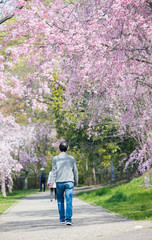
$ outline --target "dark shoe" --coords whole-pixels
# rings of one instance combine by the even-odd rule
[[[73,223],[69,221],[67,221],[66,224],[67,225],[71,226],[72,224],[73,226]]]

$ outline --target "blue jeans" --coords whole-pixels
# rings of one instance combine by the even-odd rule
[[[72,203],[73,195],[74,183],[72,182],[58,182],[56,183],[57,195],[58,209],[60,218],[60,222],[64,222],[66,220],[67,222],[71,222],[72,218],[72,207],[73,209]],[[66,217],[65,215],[64,198],[64,194],[65,192],[66,206]]]

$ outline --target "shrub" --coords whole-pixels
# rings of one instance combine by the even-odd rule
[[[122,192],[121,191],[117,191],[117,193],[116,191],[114,195],[111,196],[113,197],[111,197],[104,202],[108,203],[113,203],[125,201],[127,200],[127,196]]]
[[[142,205],[141,206],[141,211],[146,211],[146,205],[144,204]]]
[[[99,189],[95,192],[96,197],[97,196],[101,196],[106,194],[110,192],[111,191],[108,187],[104,187]]]

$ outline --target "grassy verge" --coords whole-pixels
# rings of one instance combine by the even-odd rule
[[[135,220],[152,220],[152,187],[146,189],[141,185],[144,185],[144,177],[139,177],[141,178],[137,178],[133,179],[130,183],[125,184],[112,188],[108,186],[93,191],[85,192],[77,194],[78,198],[87,202],[91,204],[100,206],[105,208],[111,211]]]
[[[27,190],[15,191],[14,190],[12,194],[7,193],[7,197],[5,199],[2,195],[1,193],[0,195],[0,215],[15,203],[17,202],[17,200],[33,193],[35,193],[39,191],[35,189],[33,191],[33,189],[31,190]]]

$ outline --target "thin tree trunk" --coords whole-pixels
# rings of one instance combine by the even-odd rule
[[[83,155],[85,154],[81,154],[81,155],[85,161],[85,165],[86,175],[86,181],[88,178],[88,163],[87,158]]]
[[[5,179],[5,174],[3,170],[2,172],[2,176],[1,174],[2,178],[2,181],[1,190],[3,197],[6,197],[6,192]]]
[[[85,164],[86,172],[88,172],[88,163],[86,158],[83,153],[82,155],[81,153],[81,155],[85,161]]]
[[[95,166],[95,162],[93,160],[93,179],[95,185],[96,183],[96,173]]]
[[[29,172],[25,171],[24,182],[24,189],[27,189],[28,187],[27,177],[28,173]]]
[[[88,175],[88,163],[86,158],[85,160],[86,172]]]
[[[111,179],[113,183],[115,179],[114,168],[113,159],[112,152],[111,153],[111,162],[110,160],[111,164]]]
[[[12,193],[13,186],[13,182],[10,178],[9,180],[8,185],[8,192],[11,193]]]

